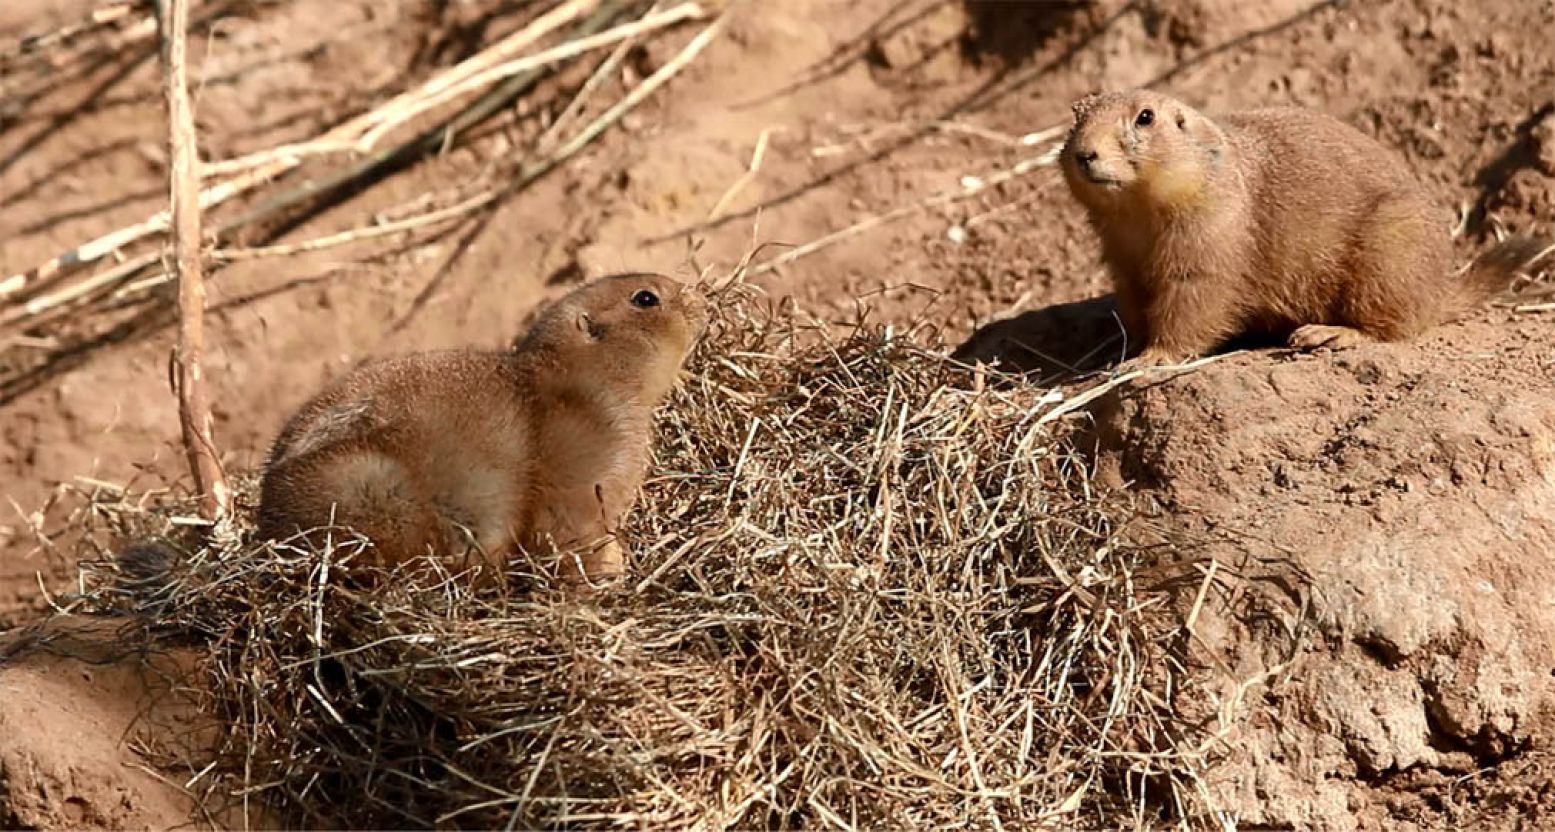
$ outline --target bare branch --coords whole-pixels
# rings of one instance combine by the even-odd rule
[[[175,381],[183,439],[205,519],[221,524],[231,515],[231,493],[214,444],[210,407],[201,367],[205,297],[201,264],[202,243],[199,168],[192,109],[187,86],[186,38],[189,0],[160,0],[161,50],[169,132],[169,172],[172,243],[171,267],[178,280],[179,327],[175,355]]]

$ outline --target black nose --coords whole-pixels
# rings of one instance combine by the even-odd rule
[[[1089,167],[1098,157],[1098,153],[1091,151],[1086,151],[1082,150],[1075,153],[1075,158],[1082,167]]]

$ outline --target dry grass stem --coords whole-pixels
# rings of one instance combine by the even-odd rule
[[[740,192],[759,174],[771,136],[776,128],[769,127],[763,129],[758,136],[747,170],[724,192],[704,220],[706,224],[716,220]]]
[[[486,191],[448,207],[393,221],[348,230],[296,243],[260,247],[219,249],[211,256],[224,261],[233,261],[285,256],[322,250],[406,232],[465,216],[492,203],[496,195],[494,191]]]
[[[974,197],[994,187],[1007,183],[1054,164],[1053,148],[1040,155],[1020,161],[1008,169],[986,177],[967,176],[962,178],[960,189],[933,195],[882,214],[872,216],[751,266],[748,276],[756,276],[773,271],[831,246],[897,220]]]

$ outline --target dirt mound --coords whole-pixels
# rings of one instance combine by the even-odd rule
[[[0,646],[0,828],[61,829],[131,829],[211,828],[212,818],[197,824],[195,802],[165,774],[153,767],[173,739],[190,737],[193,712],[188,701],[172,695],[171,680],[178,677],[178,668],[169,658],[125,650],[128,640],[115,622],[62,618],[40,629],[10,635]]]
[[[1209,717],[1221,706],[1252,705],[1251,715],[1225,738],[1235,755],[1217,778],[1223,797],[1244,823],[1343,830],[1433,807],[1455,822],[1467,820],[1449,800],[1402,797],[1442,778],[1473,779],[1482,771],[1549,750],[1555,725],[1555,401],[1548,395],[1555,368],[1544,324],[1499,321],[1445,329],[1421,345],[1377,345],[1315,357],[1268,351],[1233,356],[1167,380],[1138,383],[1102,406],[1097,420],[1102,467],[1152,499],[1159,511],[1136,521],[1136,534],[1169,541],[1233,574],[1282,583],[1290,603],[1277,608],[1205,605],[1195,628],[1198,657],[1219,680],[1257,684],[1227,690],[1225,701],[1198,703]],[[1547,807],[1535,801],[1526,820],[1548,819]],[[1293,636],[1312,629],[1293,655]]]
[[[589,598],[551,588],[554,563],[519,564],[508,586],[471,592],[465,577],[402,573],[364,582],[360,545],[342,538],[322,549],[241,539],[218,545],[194,543],[163,578],[137,585],[123,558],[91,565],[84,602],[159,623],[158,631],[197,635],[204,702],[225,728],[212,769],[231,794],[259,793],[290,821],[311,827],[740,828],[748,827],[1147,824],[1165,814],[1203,816],[1201,729],[1172,724],[1166,703],[1179,687],[1181,624],[1165,602],[1175,570],[1136,570],[1146,553],[1118,544],[1111,525],[1123,506],[1087,487],[1088,472],[1061,442],[1075,405],[1040,388],[950,384],[967,377],[940,357],[931,330],[860,326],[844,339],[755,303],[726,303],[663,415],[656,471],[622,532],[632,569],[624,581]],[[129,501],[101,507],[124,522],[167,525]]]
[[[1555,177],[1547,173],[1549,93],[1555,74],[1548,11],[1536,3],[1470,7],[1447,0],[1243,3],[1203,0],[1032,5],[968,0],[799,0],[741,6],[700,62],[614,135],[491,216],[467,235],[401,238],[221,268],[211,282],[210,370],[218,439],[234,470],[254,465],[287,412],[328,378],[365,357],[417,348],[506,342],[531,308],[578,278],[628,266],[687,272],[689,250],[700,263],[738,258],[759,222],[759,239],[800,245],[885,214],[894,216],[763,276],[760,282],[820,315],[852,310],[862,295],[880,319],[929,319],[957,335],[998,314],[1095,296],[1105,287],[1084,222],[1048,171],[986,191],[976,198],[911,209],[922,200],[1033,152],[1018,137],[1065,123],[1071,99],[1092,89],[1155,81],[1209,109],[1295,102],[1334,113],[1399,148],[1447,204],[1466,208],[1469,243],[1500,224],[1520,229],[1555,219]],[[193,53],[202,144],[214,159],[303,138],[463,57],[513,25],[513,3],[233,2]],[[72,567],[33,553],[32,515],[57,484],[82,475],[124,485],[148,469],[168,477],[182,472],[171,398],[159,385],[172,339],[161,297],[106,341],[67,332],[0,332],[0,481],[28,516],[0,516],[0,623],[16,623],[38,610],[37,571],[55,588],[70,584]],[[155,58],[139,48],[67,68],[3,81],[45,91],[0,107],[0,273],[21,272],[81,242],[147,218],[165,199]],[[470,181],[522,143],[542,114],[516,111],[283,235],[278,244],[317,239]],[[9,0],[0,13],[0,37],[12,42],[88,16],[91,0]],[[662,44],[630,61],[633,80],[671,54]],[[14,377],[54,350],[46,370]],[[766,147],[758,170],[746,177],[757,145]]]

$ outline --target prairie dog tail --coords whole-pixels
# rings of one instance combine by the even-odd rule
[[[184,555],[172,544],[157,538],[145,538],[129,542],[114,556],[125,584],[134,585],[160,584],[177,566]]]
[[[1462,296],[1457,313],[1462,314],[1509,290],[1523,270],[1555,253],[1555,245],[1551,241],[1528,236],[1514,236],[1498,243],[1480,254],[1467,266],[1461,282]]]
[[[186,554],[171,542],[158,538],[143,538],[126,542],[113,558],[119,572],[115,585],[134,599],[138,609],[156,616],[169,600],[168,593],[177,580],[178,570]]]

